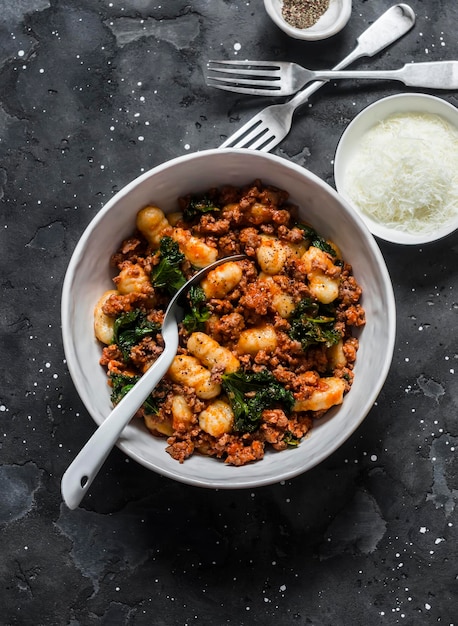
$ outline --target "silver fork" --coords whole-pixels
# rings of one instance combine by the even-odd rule
[[[246,148],[269,151],[284,139],[290,130],[294,113],[297,108],[308,101],[309,97],[322,86],[324,82],[316,81],[285,103],[272,105],[264,109],[250,120],[235,133],[223,142],[220,147]],[[360,57],[367,56],[371,57],[398,39],[410,30],[415,22],[415,14],[408,4],[398,4],[389,9],[361,34],[357,41],[357,47],[333,69],[338,70],[345,67]]]
[[[363,71],[313,71],[305,68],[295,63],[283,62],[243,61],[208,61],[208,71],[218,74],[211,76],[207,76],[207,85],[228,91],[251,95],[276,96],[281,96],[294,94],[306,84],[314,80],[366,79],[402,81],[406,86],[436,89],[458,89],[458,61],[444,61],[406,64],[401,68],[393,70]]]

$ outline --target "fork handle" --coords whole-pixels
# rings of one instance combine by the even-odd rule
[[[401,68],[394,70],[362,71],[335,71],[315,72],[321,80],[326,78],[331,80],[338,79],[379,79],[398,80],[409,86],[442,89],[454,89],[458,88],[458,61],[439,61],[437,62],[415,63],[405,65]]]

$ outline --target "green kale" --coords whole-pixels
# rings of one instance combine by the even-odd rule
[[[283,440],[287,445],[291,447],[295,447],[298,446],[301,440],[295,436],[289,431],[287,431],[284,436]]]
[[[140,376],[131,376],[123,374],[111,374],[110,378],[112,389],[111,396],[111,400],[114,405],[118,404],[123,398],[134,386],[139,380]],[[144,411],[150,414],[158,412],[158,404],[151,394],[150,394],[143,404]]]
[[[233,373],[222,375],[222,385],[228,397],[235,415],[234,430],[241,432],[252,432],[257,429],[261,421],[262,413],[265,409],[281,406],[290,411],[294,403],[293,394],[277,381],[269,370],[262,370],[258,372],[248,372],[240,369]]]
[[[159,251],[160,261],[158,265],[154,268],[151,274],[151,280],[153,287],[157,288],[166,289],[172,295],[186,283],[186,279],[181,268],[181,262],[185,259],[184,255],[180,252],[178,243],[168,236],[161,237]]]
[[[299,302],[292,314],[290,321],[291,327],[289,333],[290,338],[300,342],[303,350],[306,351],[311,345],[324,344],[329,347],[337,343],[342,338],[339,332],[335,327],[335,314],[333,307],[324,305],[313,301],[309,298],[305,298]]]
[[[320,235],[319,235],[315,229],[308,225],[300,223],[296,223],[296,227],[303,231],[304,240],[305,239],[310,241],[310,245],[315,247],[329,254],[334,258],[336,257],[336,252],[332,246]]]
[[[112,389],[111,394],[111,400],[114,405],[118,404],[122,399],[134,386],[139,379],[139,376],[131,376],[123,374],[115,374],[111,373],[110,376],[111,385]]]
[[[221,209],[207,196],[197,196],[191,196],[191,197],[186,207],[183,212],[183,219],[186,221],[191,221],[195,218],[200,216],[205,213],[216,211],[218,211]]]
[[[186,314],[183,320],[183,324],[186,330],[191,333],[192,332],[203,330],[205,321],[207,321],[211,315],[210,311],[206,305],[206,298],[204,290],[199,286],[191,286],[188,292],[188,296],[190,304],[190,309]]]
[[[129,360],[132,347],[138,344],[143,337],[159,333],[161,328],[160,324],[149,321],[146,317],[145,313],[138,309],[132,311],[123,313],[115,320],[114,329],[114,341],[120,349],[123,355],[125,362]]]

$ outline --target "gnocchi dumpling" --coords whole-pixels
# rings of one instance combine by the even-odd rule
[[[112,295],[118,295],[118,290],[107,290],[100,298],[97,303],[94,310],[94,332],[97,339],[106,345],[110,345],[113,341],[114,333],[115,318],[107,315],[103,311],[103,306]]]
[[[289,255],[287,248],[282,243],[278,238],[264,234],[261,238],[261,244],[256,251],[256,256],[259,267],[264,272],[269,275],[274,275],[280,273],[284,266]]]
[[[272,352],[277,347],[278,341],[274,326],[267,324],[261,326],[249,328],[242,331],[241,333],[236,347],[238,354],[242,354],[247,353],[255,356],[259,351],[263,350],[267,352]]]
[[[201,282],[201,286],[207,298],[222,298],[232,291],[239,283],[243,274],[242,269],[238,263],[233,261],[229,261],[220,265],[209,272],[205,278]]]
[[[344,350],[343,342],[341,339],[339,342],[327,348],[326,352],[328,359],[330,369],[335,369],[341,367],[345,367],[347,364],[347,359]]]
[[[151,296],[154,291],[150,281],[149,277],[143,267],[137,264],[131,263],[126,263],[119,273],[114,279],[118,292],[123,295],[134,293],[143,293]]]
[[[204,367],[198,359],[193,356],[187,355],[176,355],[168,371],[168,375],[172,381],[184,385],[194,388],[196,395],[202,399],[210,399],[219,395],[221,391],[221,385],[213,380],[210,371]]]
[[[171,420],[162,420],[158,419],[157,415],[153,414],[145,414],[144,417],[145,425],[151,432],[168,437],[172,435],[174,429]]]
[[[239,369],[240,365],[240,361],[229,349],[222,346],[210,336],[202,332],[193,332],[188,340],[187,347],[190,353],[198,359],[202,364],[210,369],[219,365],[224,367],[224,373],[232,373]]]
[[[277,312],[282,317],[286,319],[292,314],[296,306],[294,299],[291,295],[282,290],[280,286],[274,281],[273,277],[267,275],[263,273],[261,273],[258,278],[263,281],[263,284],[267,286],[269,295],[271,299],[271,303],[273,310]]]
[[[224,434],[229,433],[232,431],[235,416],[231,406],[223,400],[217,399],[208,405],[199,415],[199,425],[202,430],[214,437],[219,438]]]
[[[313,296],[320,302],[324,304],[328,304],[334,301],[339,296],[340,276],[340,268],[334,265],[331,258],[325,252],[311,245],[310,248],[306,251],[302,257],[307,275],[310,290]]]
[[[186,258],[194,267],[199,269],[205,267],[213,262],[217,259],[218,253],[217,249],[208,245],[204,240],[193,235],[187,230],[181,228],[175,227],[170,234],[173,239],[178,243],[180,250]]]
[[[170,231],[171,225],[161,209],[155,206],[147,206],[140,210],[137,215],[136,221],[136,225],[138,229],[144,236],[153,249],[158,249],[160,245],[160,239]]]
[[[322,411],[327,410],[333,406],[342,403],[345,389],[345,383],[343,379],[335,377],[324,377],[320,379],[317,387],[307,399],[296,401],[293,407],[293,411],[297,412],[308,411]]]
[[[172,420],[173,430],[189,430],[193,421],[193,413],[184,395],[175,394],[172,399],[171,406]]]

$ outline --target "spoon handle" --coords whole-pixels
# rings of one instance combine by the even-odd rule
[[[111,450],[119,438],[123,430],[151,392],[166,374],[177,352],[179,341],[178,321],[176,317],[184,313],[178,301],[192,285],[196,284],[212,269],[226,262],[246,259],[246,254],[238,254],[230,257],[223,257],[203,268],[191,277],[172,298],[165,312],[161,332],[164,343],[164,350],[158,358],[101,424],[70,465],[62,477],[61,490],[64,501],[70,509],[76,508],[83,498]]]
[[[96,430],[64,473],[61,483],[61,491],[63,499],[70,509],[75,509],[80,503],[122,432],[133,416],[154,388],[165,375],[175,357],[178,346],[178,329],[175,320],[167,327],[167,346],[146,374],[142,376],[132,389],[113,410],[107,419]]]

